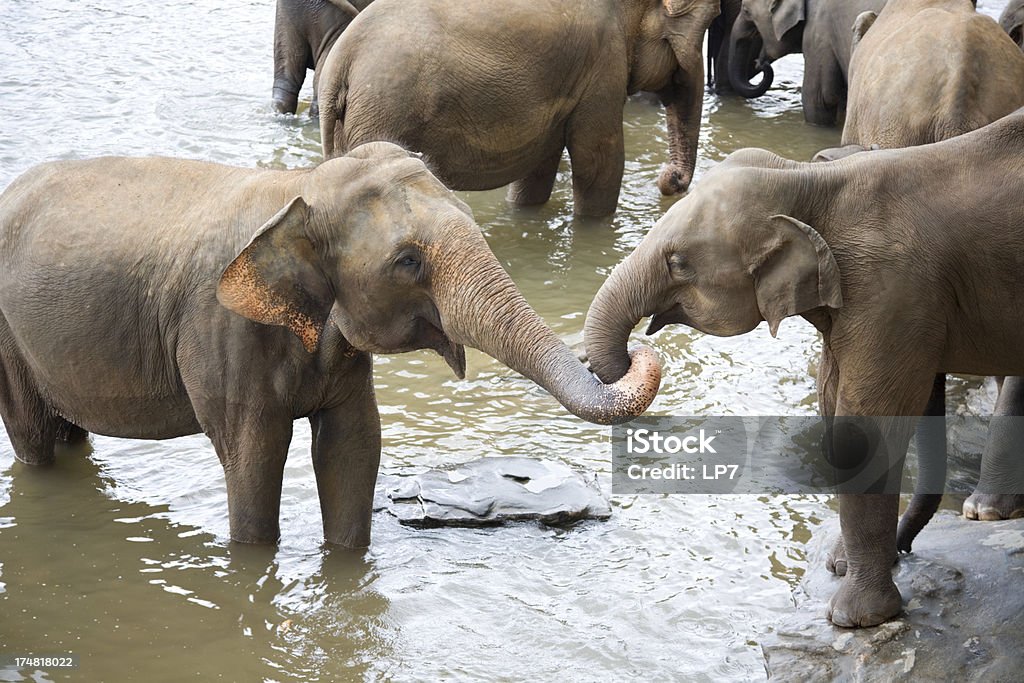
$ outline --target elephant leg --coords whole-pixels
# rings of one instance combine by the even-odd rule
[[[574,196],[574,215],[584,217],[601,217],[613,214],[616,208],[624,170],[625,156],[622,123],[622,102],[606,101],[589,102],[577,110],[569,121],[567,147],[570,155]]]
[[[845,107],[846,84],[839,64],[831,53],[823,54],[814,53],[805,55],[805,67],[801,95],[805,120],[812,125],[831,127],[836,125],[839,114]]]
[[[947,453],[945,416],[946,376],[943,372],[935,376],[931,393],[923,415],[927,418],[918,423],[915,435],[919,466],[919,471],[914,494],[907,509],[900,520],[897,533],[898,551],[910,553],[913,540],[935,513],[940,505],[946,481]]]
[[[827,345],[823,347],[819,363],[816,380],[819,399],[819,407],[824,424],[824,436],[826,447],[830,447],[832,440],[832,434],[833,422],[836,411],[839,375],[838,366]],[[826,569],[831,573],[838,576],[845,575],[847,567],[846,555],[841,533],[839,534],[831,549],[826,556]]]
[[[55,458],[54,450],[58,432],[67,423],[53,412],[31,381],[30,372],[19,356],[7,330],[5,320],[0,315],[0,390],[0,413],[16,458],[21,462],[31,465],[48,465],[53,463]]]
[[[556,153],[548,157],[529,175],[511,184],[507,194],[507,201],[519,205],[539,205],[547,202],[550,197],[562,156],[561,147]]]
[[[279,538],[279,516],[284,467],[292,434],[292,421],[283,407],[256,405],[232,408],[233,413],[240,410],[241,414],[233,414],[220,427],[208,428],[207,422],[201,419],[204,429],[211,437],[225,473],[229,512],[230,534],[232,541],[243,543],[275,543]]]
[[[963,503],[963,513],[968,519],[985,520],[994,520],[1024,517],[1024,377],[1005,377],[1000,389],[982,461],[980,478],[975,490]]]
[[[312,447],[313,463],[321,507],[325,541],[347,548],[363,548],[369,546],[374,492],[379,465],[381,445],[380,421],[375,399],[371,372],[367,371],[360,387],[341,405],[315,413],[310,418],[313,442]]]
[[[827,616],[836,625],[846,627],[865,627],[877,625],[898,614],[903,606],[891,574],[897,555],[897,524],[899,504],[899,486],[907,447],[914,430],[915,418],[905,417],[860,418],[867,415],[888,416],[920,415],[925,408],[934,383],[934,370],[926,369],[926,364],[909,362],[897,368],[877,350],[846,359],[840,367],[838,398],[831,447],[831,459],[843,477],[838,484],[841,532],[847,565],[840,587],[829,603]],[[898,394],[879,395],[879,387],[898,387]]]
[[[293,18],[288,15],[279,1],[275,25],[274,50],[274,80],[272,96],[272,102],[276,112],[293,114],[297,111],[298,96],[305,78],[307,68],[312,58],[311,49],[306,38],[297,27]]]

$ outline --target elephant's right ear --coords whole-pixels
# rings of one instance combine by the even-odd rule
[[[837,309],[843,305],[839,269],[828,245],[812,227],[794,218],[782,214],[770,216],[773,232],[764,251],[752,268],[757,304],[763,318],[768,322],[770,333],[774,337],[783,318],[796,315],[822,306]]]
[[[779,41],[790,30],[805,20],[805,8],[806,0],[777,0],[773,5],[771,12],[773,31],[774,29],[776,37]]]
[[[258,230],[249,243],[225,269],[217,286],[217,300],[228,309],[261,324],[286,326],[301,340],[307,352],[314,353],[335,298],[330,283],[322,271],[319,257],[305,230],[310,209],[301,197],[296,197]]]
[[[874,23],[877,18],[877,13],[873,11],[866,11],[857,15],[852,28],[853,38],[852,36],[851,52],[855,49],[864,36]]]

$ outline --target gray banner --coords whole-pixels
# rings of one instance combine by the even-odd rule
[[[956,442],[974,447],[976,461],[984,449],[988,462],[1017,464],[1004,470],[1000,476],[985,478],[986,493],[1024,495],[1024,439],[1024,418],[963,416],[935,417],[839,417],[827,421],[818,416],[778,417],[746,416],[645,417],[612,428],[613,484],[614,494],[719,494],[895,493],[899,492],[944,493],[953,491],[947,484],[947,450],[953,450]],[[909,444],[910,458],[904,464]]]

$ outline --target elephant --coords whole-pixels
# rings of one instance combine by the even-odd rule
[[[274,33],[274,79],[272,104],[278,113],[296,114],[299,93],[308,69],[314,70],[313,98],[309,111],[311,117],[318,118],[318,105],[316,97],[316,87],[320,66],[341,33],[362,9],[373,0],[281,0],[277,0]]]
[[[769,63],[790,54],[803,52],[805,65],[801,93],[804,116],[808,123],[823,126],[835,126],[845,107],[848,71],[852,46],[851,28],[858,14],[866,10],[879,10],[886,0],[743,0],[741,13],[733,25],[729,50],[729,77],[733,90],[744,97],[760,97],[771,86],[773,73]],[[755,86],[749,80],[759,71],[763,72],[762,81]]]
[[[1024,51],[1024,0],[1011,0],[1006,7],[1000,16],[999,23],[1002,28],[1019,47]]]
[[[719,10],[719,0],[596,0],[584,4],[552,0],[477,0],[469,12],[465,3],[448,0],[378,0],[359,15],[333,47],[325,63],[318,87],[324,158],[371,140],[389,139],[423,154],[444,184],[458,190],[486,190],[509,184],[508,200],[521,205],[543,204],[550,195],[564,148],[571,158],[575,215],[604,216],[615,212],[624,168],[623,107],[627,95],[640,91],[656,92],[666,108],[670,160],[661,173],[657,184],[665,196],[683,192],[689,185],[695,167],[703,99],[703,36]]]
[[[948,0],[926,3],[919,0],[891,0],[880,13],[864,12],[855,21],[848,110],[841,143],[849,147],[895,148],[936,142],[979,128],[1024,106],[1024,55],[991,18],[977,13],[971,0]],[[983,462],[983,474],[976,491],[964,504],[964,515],[971,518],[997,519],[1021,514],[1024,498],[1011,493],[1000,493],[999,478],[1012,482],[1024,479],[1023,465],[1010,448],[1013,420],[1001,419],[1012,416],[1014,408],[1024,408],[1024,387],[1014,378],[1003,387],[1007,395],[1000,398]],[[935,484],[944,479],[946,459],[945,434],[930,436],[918,434],[918,450],[925,492],[916,493],[900,525],[899,549],[910,552],[912,541],[939,506],[942,487]],[[925,415],[945,415],[945,377],[937,377]],[[837,546],[828,565],[842,571],[842,548]],[[946,65],[941,71],[933,67],[938,63]]]
[[[706,74],[708,88],[717,94],[726,94],[734,92],[728,77],[729,52],[731,41],[731,33],[733,25],[740,13],[742,0],[721,0],[720,13],[712,22],[708,30],[707,42],[708,46]],[[771,83],[771,78],[766,78],[766,91]],[[748,78],[753,77],[755,73],[749,73]]]
[[[850,61],[850,83],[847,115],[842,134],[842,144],[893,148],[935,142],[979,128],[1024,106],[1024,54],[990,17],[977,13],[971,0],[890,0],[880,13],[866,12],[857,17],[854,33],[855,48]]]
[[[238,168],[197,161],[160,158],[106,158],[45,163],[22,174],[0,196],[0,411],[17,459],[32,466],[53,463],[58,432],[67,426],[114,437],[161,439],[204,432],[211,440],[225,472],[231,540],[244,543],[276,542],[283,471],[294,420],[308,417],[312,430],[312,455],[326,542],[355,549],[369,545],[372,502],[380,454],[380,421],[373,388],[371,354],[434,349],[460,378],[465,376],[465,344],[483,350],[548,390],[566,408],[587,420],[610,424],[641,412],[657,393],[661,367],[650,349],[640,348],[629,380],[603,387],[529,306],[488,247],[467,206],[430,174],[422,161],[389,142],[366,144],[314,168],[284,171]]]
[[[798,163],[762,150],[739,150],[710,171],[695,189],[669,209],[631,254],[614,269],[593,300],[583,330],[591,368],[603,382],[614,381],[631,367],[625,343],[636,321],[651,315],[648,335],[677,322],[717,336],[744,334],[765,320],[774,337],[783,318],[800,315],[822,334],[822,350],[817,376],[820,409],[827,425],[827,446],[832,461],[843,467],[861,466],[875,486],[838,490],[841,528],[848,568],[828,608],[829,619],[838,626],[866,628],[899,614],[902,601],[890,574],[897,555],[898,485],[906,449],[914,430],[914,417],[925,411],[937,373],[1019,375],[1024,368],[1024,294],[1018,281],[1024,247],[1024,191],[1024,108],[981,129],[932,145],[857,154],[829,163]],[[844,437],[857,420],[878,415],[888,459],[867,458],[862,444]]]

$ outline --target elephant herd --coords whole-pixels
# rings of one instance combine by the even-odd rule
[[[312,114],[319,118],[325,161],[315,168],[278,171],[163,158],[107,158],[39,164],[0,194],[0,412],[18,461],[38,466],[54,462],[56,445],[98,434],[155,440],[203,432],[210,437],[225,472],[232,541],[276,542],[283,472],[294,420],[308,418],[324,534],[329,543],[356,548],[368,546],[382,432],[373,387],[372,354],[434,349],[463,378],[466,345],[482,350],[543,387],[574,415],[599,424],[621,423],[645,412],[661,386],[661,367],[652,349],[626,346],[635,323],[650,315],[650,334],[677,323],[717,336],[745,334],[765,320],[773,337],[784,317],[803,316],[823,337],[817,387],[831,462],[875,473],[878,487],[839,494],[841,534],[827,564],[842,579],[827,611],[833,624],[855,628],[880,624],[903,608],[890,569],[939,504],[935,492],[919,492],[897,527],[899,497],[888,480],[901,469],[917,415],[943,415],[945,372],[1003,376],[997,412],[1012,416],[1024,409],[1024,291],[1018,278],[1024,246],[1024,2],[1010,2],[1000,25],[977,12],[971,0],[475,0],[278,0],[275,32],[273,106],[294,114],[307,68],[315,69]],[[657,185],[666,196],[685,192],[600,288],[583,327],[590,369],[538,318],[493,255],[467,207],[452,191],[505,187],[515,205],[547,202],[564,150],[571,160],[574,214],[597,217],[615,212],[625,164],[621,110],[626,96],[641,91],[654,92],[666,110],[668,156]],[[704,35],[708,35],[708,85],[752,98],[772,87],[771,61],[794,52],[804,53],[803,108],[809,123],[844,123],[841,148],[820,151],[815,162],[792,161],[757,148],[735,152],[692,187],[705,81]],[[967,515],[988,520],[1024,515],[1024,463],[1014,434],[993,429],[978,489],[964,505]],[[857,417],[878,418],[889,463],[874,463],[850,432]],[[923,469],[944,474],[945,440],[918,435]]]

